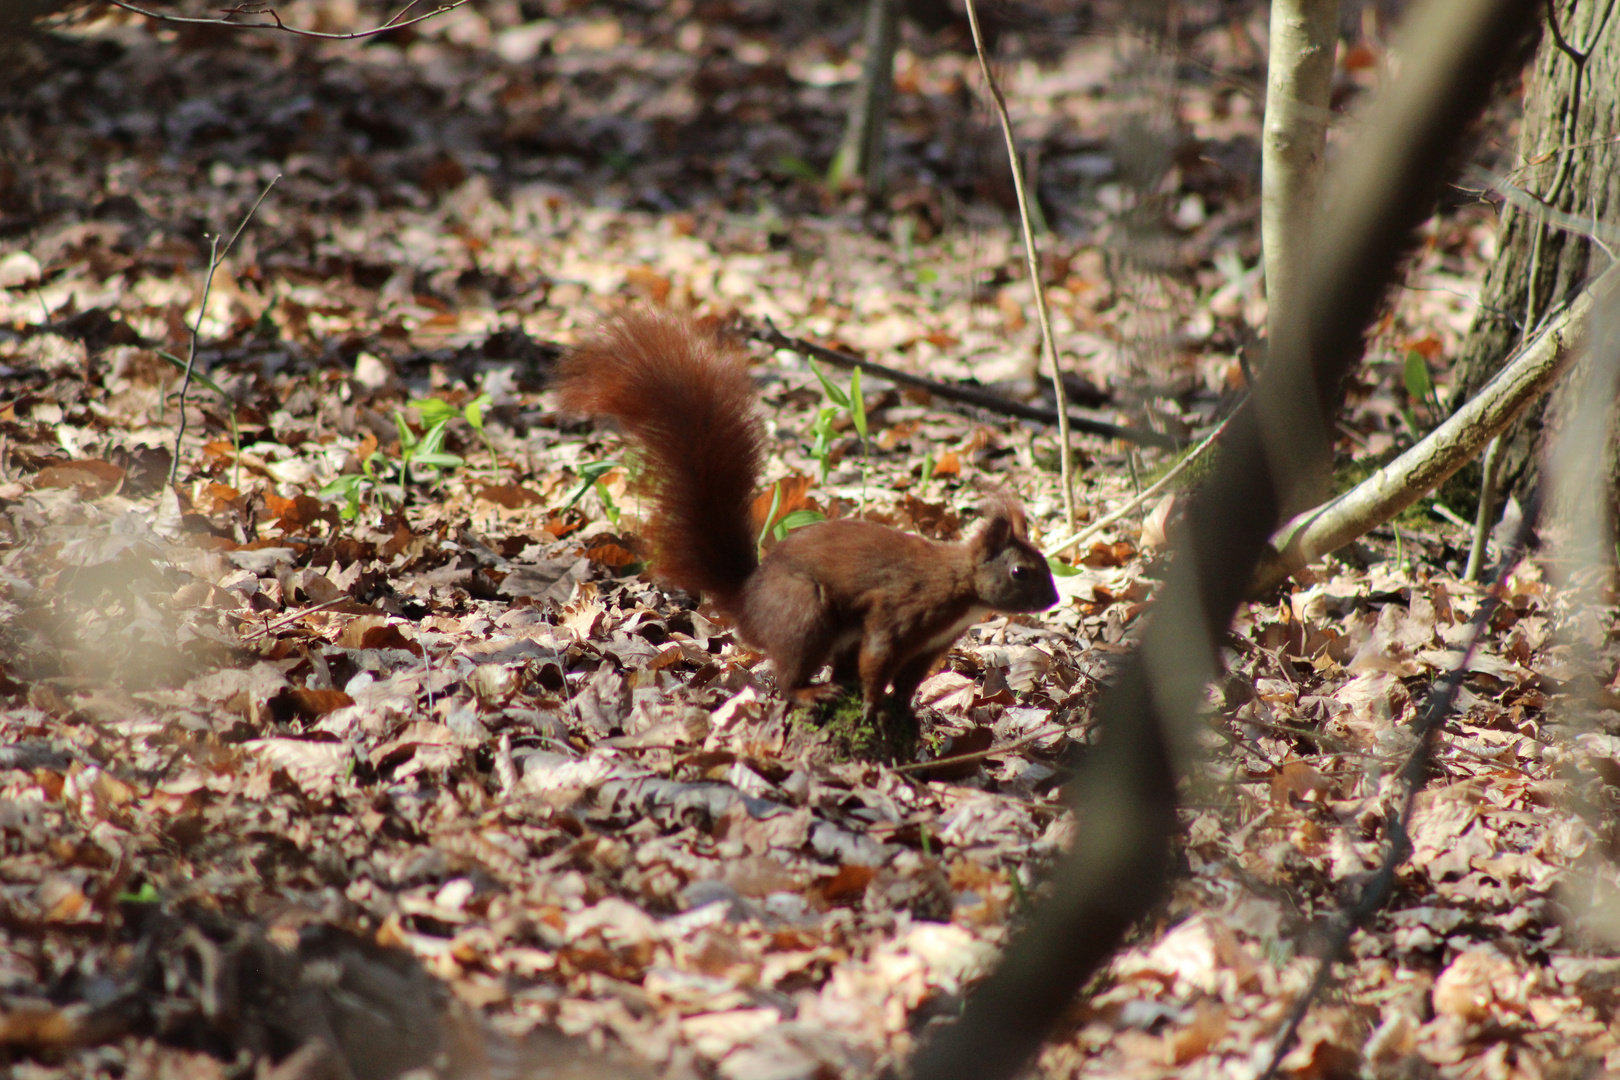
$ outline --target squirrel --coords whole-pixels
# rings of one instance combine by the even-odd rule
[[[657,576],[690,594],[703,594],[733,623],[740,638],[772,660],[780,692],[801,704],[829,700],[858,675],[867,722],[875,720],[890,688],[902,712],[909,714],[911,697],[931,669],[967,627],[993,612],[1015,613],[1045,610],[1058,601],[1051,571],[1039,551],[1027,541],[1024,513],[1010,496],[993,500],[979,528],[962,543],[937,542],[870,521],[847,519],[821,522],[794,530],[759,558],[750,508],[764,465],[766,437],[743,347],[687,316],[633,309],[609,318],[558,365],[559,400],[566,411],[613,418],[642,454],[650,517],[644,528]],[[817,684],[810,680],[831,660],[834,682]]]

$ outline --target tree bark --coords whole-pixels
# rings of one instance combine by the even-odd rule
[[[899,0],[867,0],[863,39],[867,52],[861,80],[857,88],[840,148],[830,171],[830,183],[836,188],[842,188],[857,180],[864,182],[867,192],[875,197],[882,194],[886,186],[884,148],[893,83],[894,59],[899,37]]]
[[[1606,223],[1610,233],[1620,215],[1620,45],[1620,13],[1614,0],[1552,0],[1526,91],[1517,170],[1506,181],[1513,186],[1499,235],[1498,252],[1483,287],[1479,309],[1457,362],[1454,408],[1472,396],[1549,314],[1556,312],[1611,263],[1611,258],[1573,223],[1580,221]],[[1498,465],[1502,488],[1524,498],[1539,480],[1542,432],[1563,409],[1561,388],[1531,408],[1501,436]]]
[[[1330,115],[1330,95],[1339,20],[1339,0],[1272,0],[1266,101],[1262,147],[1262,235],[1268,308],[1273,318],[1297,304],[1296,291],[1308,264],[1310,233],[1314,223]]]

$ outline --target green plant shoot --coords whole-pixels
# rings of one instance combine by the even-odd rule
[[[571,508],[589,491],[594,490],[602,504],[608,520],[616,526],[620,523],[621,513],[604,482],[604,477],[613,470],[622,466],[618,460],[604,459],[580,465],[580,480],[564,502],[563,510]]]

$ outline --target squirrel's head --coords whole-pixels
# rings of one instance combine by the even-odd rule
[[[987,508],[987,516],[968,542],[974,557],[975,591],[981,602],[994,610],[1011,613],[1040,611],[1052,606],[1059,600],[1052,575],[1044,556],[1026,539],[1026,520],[1022,509],[1015,500],[1005,496],[994,499]]]

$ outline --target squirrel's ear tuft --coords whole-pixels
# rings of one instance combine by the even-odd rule
[[[975,547],[986,553],[993,553],[1005,547],[1013,536],[1011,521],[1003,516],[993,516],[984,520],[973,540]]]
[[[989,498],[984,505],[985,517],[971,541],[977,549],[987,552],[997,551],[1015,539],[1021,540],[1025,538],[1027,525],[1023,509],[1016,499],[1005,493],[997,493]]]

